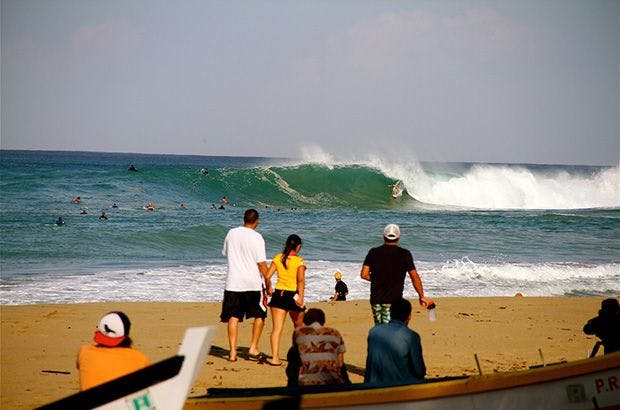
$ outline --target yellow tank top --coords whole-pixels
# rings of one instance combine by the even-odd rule
[[[278,280],[275,288],[280,290],[297,291],[297,271],[298,267],[304,265],[304,259],[296,255],[294,256],[289,256],[286,261],[286,269],[281,261],[282,253],[279,254],[275,255],[272,260],[276,267],[278,276]]]

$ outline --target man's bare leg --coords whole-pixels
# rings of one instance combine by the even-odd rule
[[[259,340],[263,330],[265,321],[263,318],[255,318],[253,323],[252,332],[252,337],[251,344],[249,348],[249,354],[256,355],[260,353],[260,349],[258,347]]]
[[[229,355],[229,360],[234,362],[237,358],[237,342],[238,328],[239,318],[231,317],[228,321],[228,334],[230,350]]]

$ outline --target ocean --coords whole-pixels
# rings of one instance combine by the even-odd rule
[[[618,296],[620,292],[620,167],[461,163],[429,163],[374,157],[358,160],[341,160],[320,151],[301,159],[0,150],[0,300],[3,305],[113,301],[221,301],[226,275],[226,261],[220,252],[227,230],[241,224],[244,211],[251,206],[260,212],[259,232],[265,237],[268,258],[281,251],[288,234],[297,233],[305,243],[301,254],[307,261],[306,298],[308,302],[327,300],[334,290],[334,271],[341,271],[350,291],[349,299],[368,300],[369,284],[358,277],[367,250],[382,243],[382,228],[390,222],[401,226],[401,246],[411,250],[429,298],[460,296],[512,296],[519,292],[526,296]],[[399,180],[404,188],[403,196],[393,200],[390,186]],[[405,296],[416,297],[408,278]],[[153,212],[143,209],[149,201],[157,208]],[[60,215],[65,220],[62,226],[54,224]],[[218,210],[223,196],[230,202]],[[98,219],[103,210],[109,219]],[[133,164],[138,172],[127,170]],[[71,201],[79,195],[81,203]]]

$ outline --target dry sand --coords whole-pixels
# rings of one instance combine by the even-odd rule
[[[30,409],[77,392],[79,384],[75,363],[77,351],[82,344],[91,344],[94,330],[101,316],[111,310],[123,310],[132,320],[131,334],[135,347],[143,352],[154,362],[176,354],[186,327],[217,324],[218,330],[213,347],[192,390],[193,395],[204,394],[209,387],[258,387],[286,385],[285,367],[273,367],[242,359],[250,338],[251,322],[241,323],[239,335],[240,359],[233,363],[227,361],[228,347],[226,324],[219,323],[220,303],[108,303],[8,306],[0,306],[1,322],[1,394],[0,409]],[[411,327],[421,335],[428,377],[466,375],[479,373],[473,355],[477,353],[483,373],[524,369],[542,363],[540,348],[546,363],[583,359],[595,343],[594,337],[583,335],[582,328],[586,321],[597,314],[602,298],[534,297],[494,298],[437,298],[437,321],[430,322],[425,311],[415,301]],[[334,304],[326,302],[308,304],[325,310],[328,325],[336,328],[342,333],[347,349],[345,357],[352,382],[362,382],[366,355],[366,335],[373,323],[368,301],[347,301]],[[269,316],[259,346],[270,356],[269,337],[272,321]],[[291,324],[288,320],[283,335],[280,356],[284,358],[290,342]]]

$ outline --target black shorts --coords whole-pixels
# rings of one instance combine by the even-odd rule
[[[301,307],[295,303],[294,296],[298,293],[295,291],[291,291],[275,289],[271,297],[271,298],[268,306],[283,309],[289,311],[294,311],[301,312],[305,310],[305,308]]]
[[[263,295],[262,291],[248,291],[238,292],[225,290],[220,318],[222,322],[227,322],[232,317],[238,318],[240,323],[245,318],[266,318],[267,314],[263,304]]]

